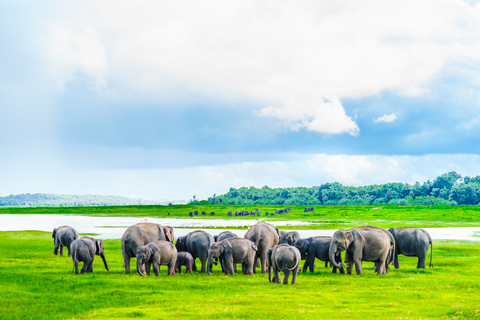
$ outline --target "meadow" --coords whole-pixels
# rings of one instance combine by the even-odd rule
[[[73,263],[69,256],[53,256],[54,243],[49,232],[24,231],[20,232],[0,232],[0,319],[121,319],[136,318],[159,319],[276,319],[280,318],[303,319],[330,319],[334,318],[367,319],[381,318],[392,319],[480,319],[480,243],[471,241],[433,241],[433,268],[416,270],[416,258],[400,256],[400,269],[391,268],[388,275],[376,276],[370,262],[364,262],[363,276],[334,274],[317,259],[315,273],[299,274],[296,286],[268,283],[268,275],[264,274],[226,276],[221,273],[220,266],[214,266],[213,276],[197,273],[166,277],[167,267],[161,267],[159,276],[142,277],[136,273],[125,275],[120,240],[105,240],[105,254],[111,271],[106,271],[99,256],[94,260],[94,273],[77,275],[72,272]],[[319,221],[330,220],[333,228],[335,217],[328,219],[328,212],[343,216],[352,223],[373,219],[378,212],[384,212],[387,217],[378,220],[390,225],[396,221],[402,223],[408,220],[398,219],[400,208],[392,207],[374,210],[370,207],[331,207],[317,210],[305,220]],[[413,208],[405,218],[432,224],[461,226],[464,218],[461,213],[478,216],[477,208],[448,208]],[[24,208],[19,212],[42,210],[46,213],[67,214],[93,214],[132,215],[138,209],[140,216],[166,217],[165,208],[170,210],[172,218],[175,214],[171,207],[156,208],[140,213],[142,208],[100,208],[61,208],[64,212],[58,212],[56,208]],[[301,216],[303,208],[293,208],[289,218]],[[219,208],[207,207],[209,211],[218,211],[217,218],[221,215]],[[442,223],[441,217],[448,217],[450,222]],[[189,208],[181,211],[188,216]]]

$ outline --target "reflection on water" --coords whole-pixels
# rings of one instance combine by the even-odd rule
[[[97,217],[66,215],[22,215],[0,214],[0,231],[21,231],[28,230],[51,231],[56,227],[67,225],[74,227],[80,233],[91,233],[98,234],[100,239],[120,239],[128,227],[134,224],[147,221],[171,226],[175,228],[175,237],[182,236],[192,231],[192,228],[198,228],[214,235],[226,230],[232,231],[242,238],[246,232],[246,229],[240,230],[231,227],[247,227],[254,224],[258,221],[253,219],[248,220],[238,219],[225,220],[217,219],[200,219],[140,218],[114,217]],[[471,227],[461,228],[453,227],[451,228],[425,228],[430,234],[434,240],[471,240],[480,241],[478,235],[480,232],[480,227]],[[314,236],[331,236],[336,230],[297,230],[302,238]],[[293,221],[272,221],[270,223],[281,229],[282,226],[292,226],[309,225],[309,222]]]

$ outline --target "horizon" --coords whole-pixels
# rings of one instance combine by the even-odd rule
[[[352,186],[391,183],[424,183],[452,170],[469,177],[480,175],[480,36],[480,1],[395,1],[384,3],[373,1],[318,2],[312,1],[262,3],[239,1],[184,2],[148,1],[138,4],[86,1],[34,3],[6,0],[0,11],[0,40],[6,44],[0,53],[0,137],[2,180],[0,196],[28,193],[114,195],[137,199],[206,199],[215,194],[225,194],[231,188],[268,186],[272,188],[311,187],[331,182]]]

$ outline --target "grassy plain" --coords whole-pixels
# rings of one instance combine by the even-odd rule
[[[97,257],[94,262],[94,273],[79,275],[72,274],[72,260],[67,256],[54,256],[51,233],[36,231],[0,232],[0,319],[121,319],[136,318],[159,319],[331,319],[336,318],[347,319],[480,319],[480,242],[434,241],[433,254],[434,269],[416,270],[416,258],[400,257],[400,270],[392,269],[386,276],[375,276],[370,263],[364,263],[364,276],[333,274],[318,261],[314,274],[299,274],[296,285],[271,284],[265,274],[225,276],[220,272],[220,266],[215,266],[213,276],[197,273],[166,276],[166,266],[162,267],[160,276],[143,278],[137,274],[125,275],[120,245],[120,240],[105,240],[106,256],[111,271],[105,271],[101,260]]]
[[[362,225],[372,225],[386,228],[413,225],[420,227],[459,227],[480,226],[480,206],[396,206],[392,205],[372,206],[314,206],[315,210],[311,212],[303,212],[305,206],[290,206],[291,212],[287,214],[265,217],[265,212],[274,212],[274,209],[282,209],[286,206],[225,206],[215,205],[207,206],[175,205],[173,206],[127,206],[105,207],[42,207],[26,208],[12,207],[0,208],[0,214],[52,214],[73,215],[106,216],[153,218],[190,218],[188,213],[198,210],[200,214],[194,218],[204,219],[251,220],[254,216],[238,217],[228,217],[228,211],[245,210],[250,211],[260,207],[261,211],[260,219],[266,221],[289,220],[307,221],[317,225],[302,227],[310,229],[336,229]],[[215,212],[214,216],[209,215],[211,211]],[[200,213],[206,212],[205,216]],[[300,229],[296,225],[295,229]]]

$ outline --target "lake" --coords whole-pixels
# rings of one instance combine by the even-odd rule
[[[140,218],[112,217],[92,217],[88,216],[36,214],[24,215],[0,214],[0,231],[16,231],[35,230],[52,232],[53,228],[65,225],[74,227],[80,234],[87,233],[98,234],[97,238],[106,239],[120,239],[128,227],[140,222],[151,222],[174,227],[175,237],[182,236],[190,232],[195,228],[201,229],[213,235],[219,234],[220,232],[228,230],[233,232],[242,238],[247,230],[243,230],[235,229],[235,227],[248,227],[258,222],[254,219],[246,220],[200,219]],[[446,228],[422,228],[428,231],[434,240],[463,240],[480,241],[480,227],[448,227]],[[302,238],[314,236],[331,236],[336,230],[297,230]],[[308,225],[311,223],[299,221],[271,221],[270,223],[280,229],[284,226],[295,226]]]

